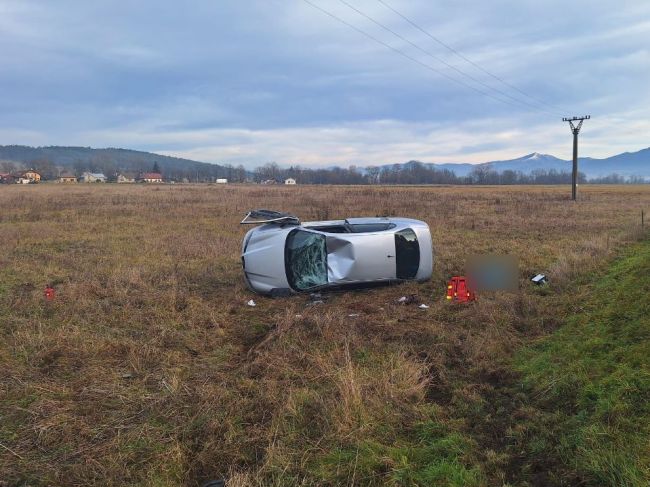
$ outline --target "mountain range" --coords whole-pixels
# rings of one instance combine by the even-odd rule
[[[147,152],[116,148],[96,149],[85,147],[64,147],[60,146],[34,147],[15,145],[0,146],[0,162],[5,161],[15,162],[23,165],[33,165],[46,163],[65,169],[78,172],[82,170],[123,171],[150,171],[155,163],[165,175],[184,175],[191,178],[226,177],[233,170],[227,166],[168,156]],[[509,170],[529,174],[536,170],[571,172],[571,161],[560,159],[551,155],[534,152],[519,158],[508,160],[492,161],[478,164],[460,163],[421,163],[430,168],[453,171],[458,177],[465,177],[478,166],[486,166],[498,172]],[[579,159],[579,170],[589,178],[597,178],[607,176],[615,173],[623,177],[638,176],[650,179],[650,147],[636,152],[627,152],[602,159],[584,157]],[[412,164],[418,161],[411,161],[397,166]],[[250,172],[246,170],[246,175],[251,176]]]
[[[478,166],[486,166],[498,172],[502,172],[506,170],[519,171],[525,174],[530,174],[536,170],[567,172],[572,171],[572,161],[560,159],[551,155],[534,152],[519,158],[508,160],[493,161],[478,164],[460,163],[423,163],[428,167],[441,170],[448,169],[460,177],[466,176]],[[589,158],[578,158],[578,165],[579,171],[585,174],[587,178],[597,178],[607,176],[615,173],[623,177],[638,176],[650,179],[650,147],[636,152],[626,152],[603,159]]]

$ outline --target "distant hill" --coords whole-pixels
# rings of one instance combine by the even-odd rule
[[[564,172],[570,172],[572,168],[571,161],[560,159],[550,155],[535,152],[515,159],[499,161],[494,161],[476,164],[462,163],[423,163],[427,167],[441,170],[448,169],[460,177],[465,177],[478,166],[486,166],[498,172],[509,170],[518,171],[526,174],[530,174],[537,170]],[[633,153],[627,152],[604,159],[586,158],[579,158],[579,171],[585,174],[587,178],[597,178],[607,176],[615,173],[623,177],[638,176],[650,179],[650,147]],[[402,164],[407,166],[419,161],[410,161]],[[382,166],[389,167],[394,165]]]
[[[627,152],[604,159],[583,158],[579,159],[580,167],[591,177],[599,177],[608,175],[612,173],[616,173],[623,176],[633,176],[638,175],[646,178],[650,178],[650,147],[636,152]]]
[[[234,174],[237,170],[230,167],[152,153],[140,151],[115,148],[96,149],[88,147],[64,147],[60,146],[34,147],[15,145],[0,146],[0,161],[8,161],[17,163],[23,166],[30,166],[56,175],[59,168],[79,174],[85,171],[102,172],[108,176],[116,172],[150,172],[156,163],[166,178],[202,180],[226,177],[235,178]],[[244,171],[244,178],[249,174]]]

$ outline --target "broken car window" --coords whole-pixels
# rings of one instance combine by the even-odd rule
[[[407,229],[399,231],[395,235],[397,279],[415,279],[419,268],[420,254],[419,244],[415,232],[411,229]]]
[[[319,234],[296,229],[287,236],[285,251],[285,262],[287,278],[291,287],[297,290],[303,291],[318,286],[327,284],[327,259],[326,240],[324,236]]]

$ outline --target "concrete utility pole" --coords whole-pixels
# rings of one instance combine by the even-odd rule
[[[563,118],[563,122],[569,122],[571,130],[573,134],[573,159],[572,182],[572,200],[576,201],[577,193],[577,186],[578,164],[578,135],[584,121],[590,119],[590,115],[588,115],[581,117]],[[578,121],[577,125],[573,124]]]

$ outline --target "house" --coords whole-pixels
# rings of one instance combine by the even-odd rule
[[[266,179],[268,180],[264,180],[259,184],[268,185],[273,185],[277,184],[277,181],[274,179]]]
[[[116,182],[119,183],[135,183],[137,179],[136,174],[132,173],[125,172],[123,173],[118,173],[116,176]]]
[[[226,184],[228,183],[228,179],[224,178],[218,178],[217,180],[216,178],[216,183],[219,184]]]
[[[105,175],[102,173],[96,173],[84,172],[82,176],[82,179],[84,183],[105,183],[107,179]]]
[[[296,180],[293,178],[286,178],[284,182],[285,185],[296,185]]]
[[[41,175],[31,168],[30,170],[20,173],[16,179],[19,184],[28,184],[37,183],[41,181]]]
[[[15,182],[15,176],[11,174],[7,173],[0,173],[0,184],[10,184]]]
[[[163,182],[163,178],[161,174],[152,172],[150,173],[144,173],[140,175],[139,179],[141,182],[148,183],[161,183]]]
[[[78,183],[77,179],[74,175],[70,173],[64,172],[59,175],[58,182],[61,183]]]

